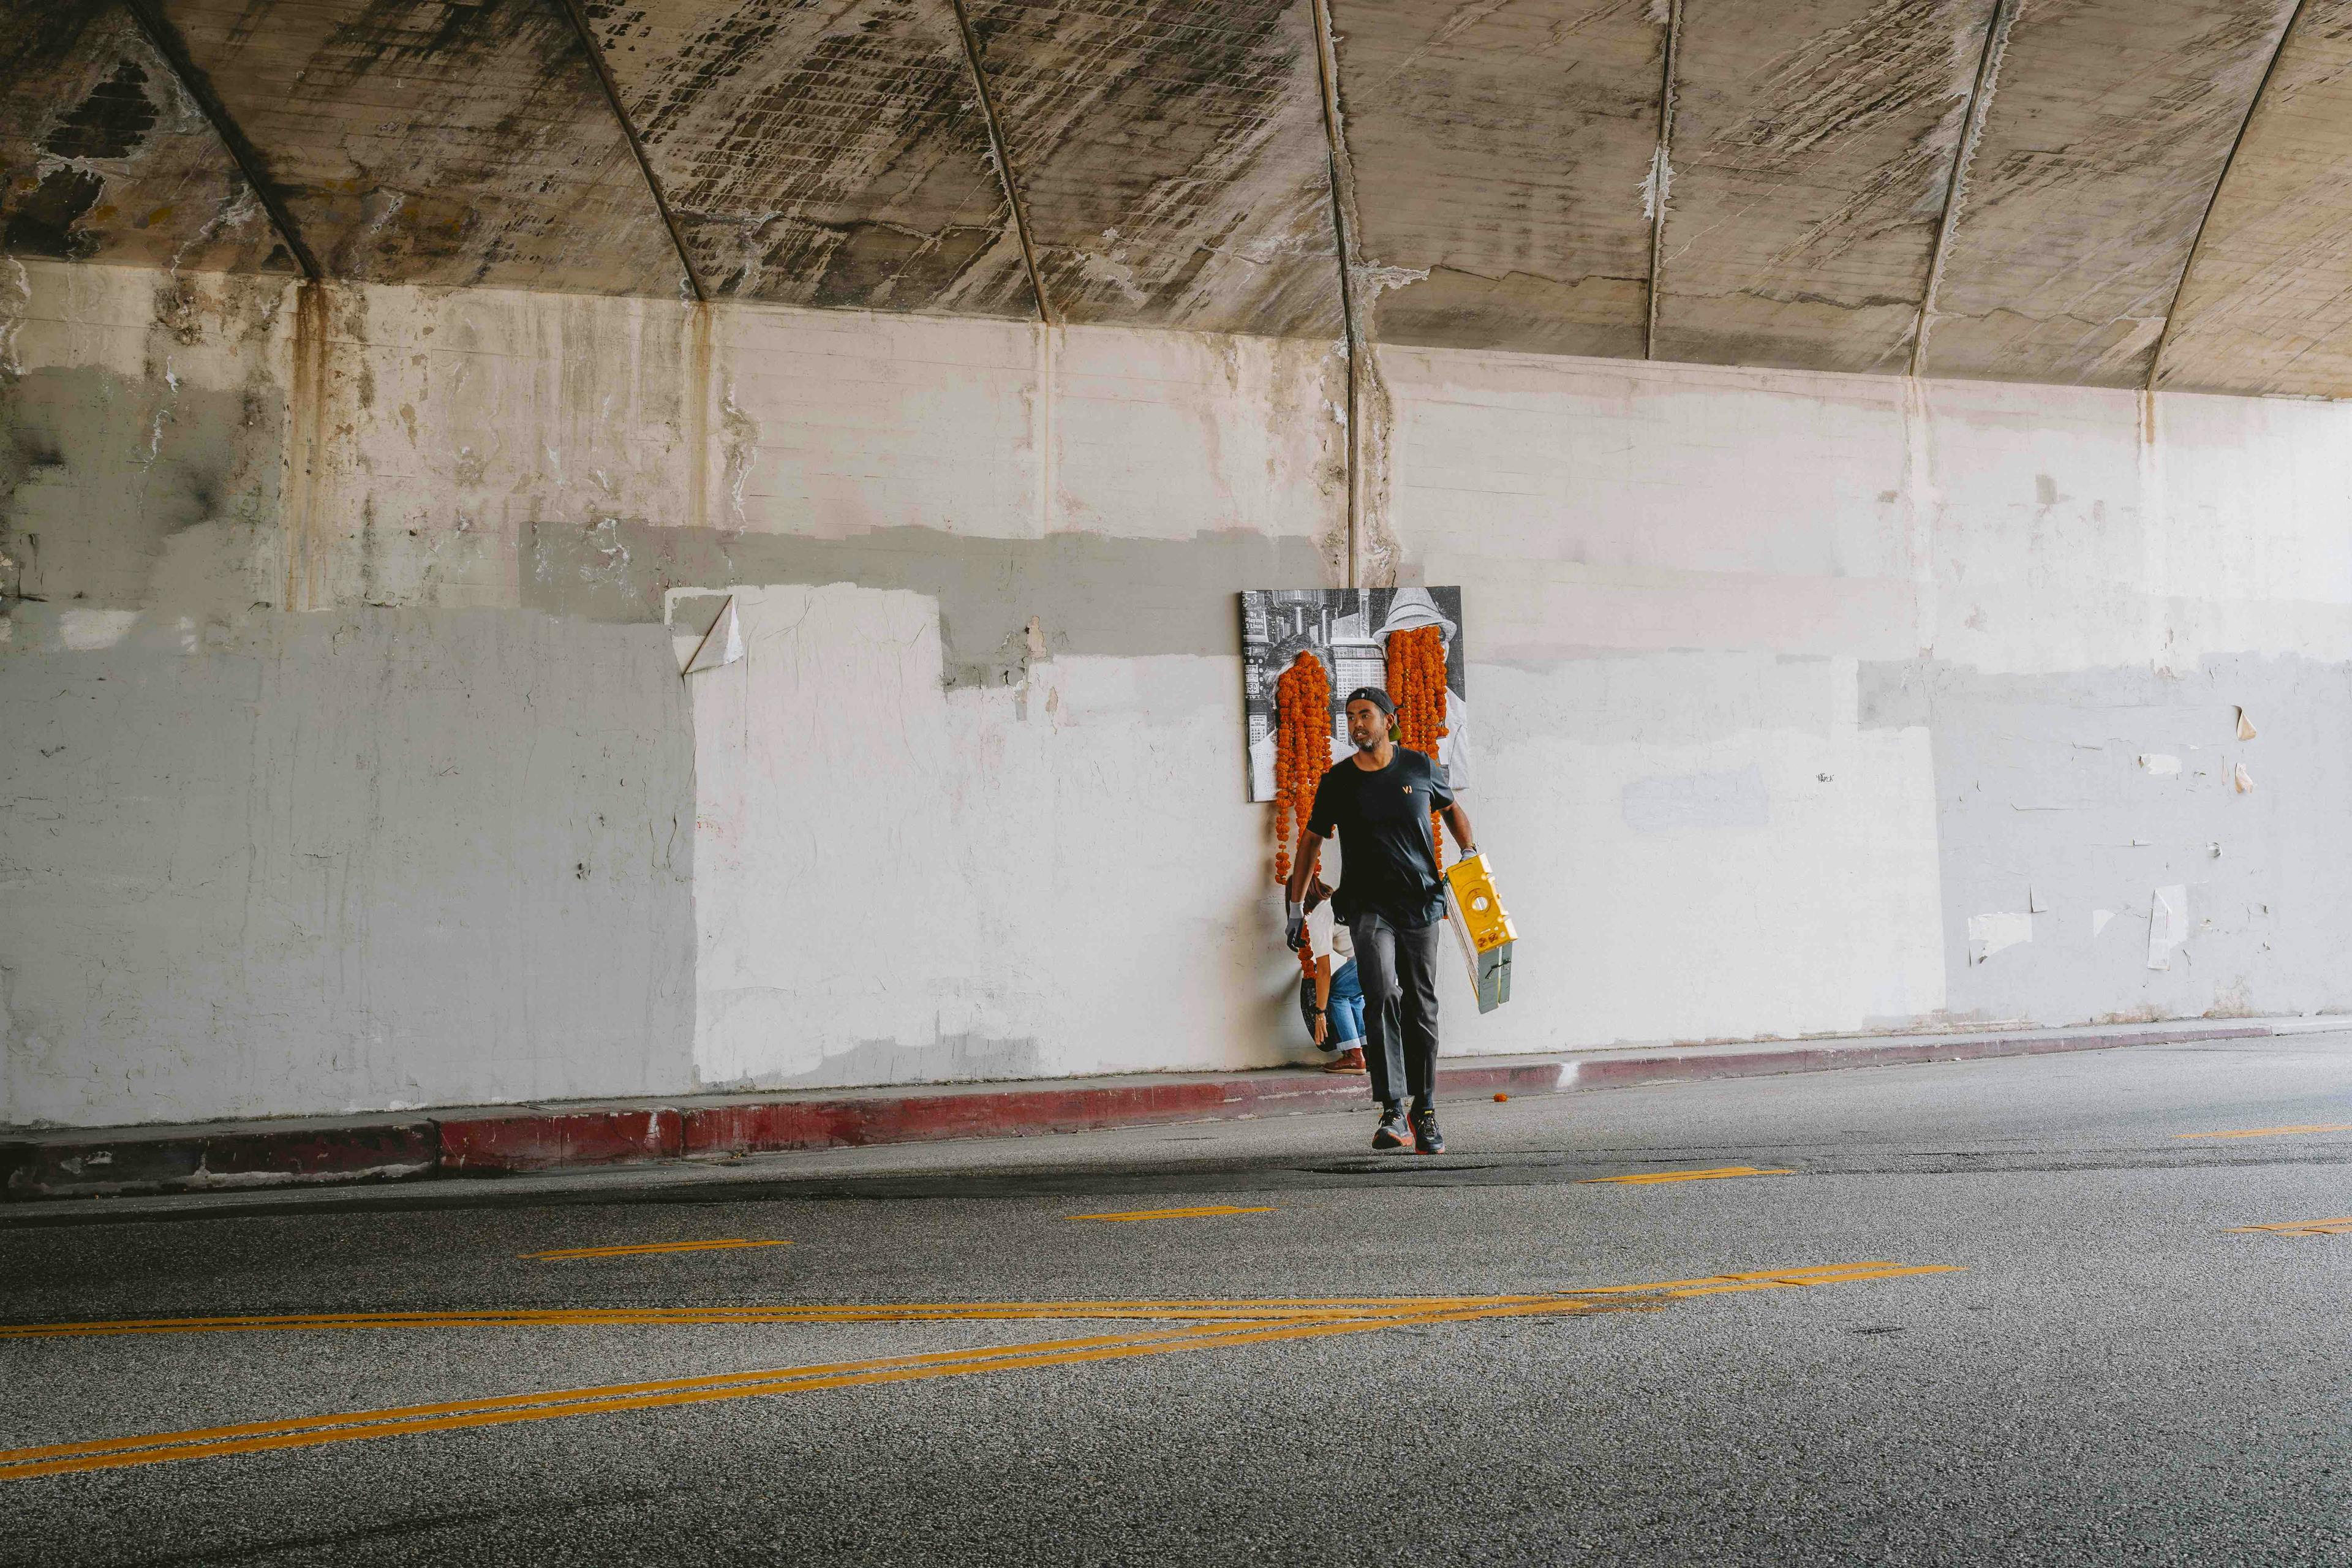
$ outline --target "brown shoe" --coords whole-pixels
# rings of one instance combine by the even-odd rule
[[[1321,1069],[1327,1073],[1344,1074],[1367,1074],[1368,1068],[1360,1048],[1352,1048],[1339,1053]]]

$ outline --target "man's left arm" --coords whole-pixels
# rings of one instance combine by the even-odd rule
[[[1443,810],[1442,814],[1464,855],[1467,856],[1475,852],[1475,838],[1469,817],[1458,799],[1449,803]]]

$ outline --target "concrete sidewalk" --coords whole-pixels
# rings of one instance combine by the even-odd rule
[[[336,1118],[31,1132],[0,1142],[0,1198],[16,1201],[505,1174],[652,1162],[723,1160],[754,1153],[948,1139],[996,1137],[1346,1110],[1364,1105],[1367,1081],[1302,1068],[1255,1070],[492,1107]],[[1578,1050],[1546,1056],[1455,1058],[1440,1068],[1441,1097],[1540,1094],[1888,1065],[2247,1038],[2352,1027],[2352,1018],[2274,1018]]]

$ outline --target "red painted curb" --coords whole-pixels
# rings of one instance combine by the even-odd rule
[[[685,1153],[689,1158],[957,1138],[1013,1136],[1342,1110],[1369,1103],[1367,1082],[1360,1077],[1260,1076],[1210,1082],[917,1094],[893,1099],[869,1097],[755,1101],[688,1108],[685,1116]],[[1559,1063],[1441,1068],[1439,1088],[1462,1092],[1502,1090],[1532,1094],[1559,1089],[1563,1074]]]
[[[676,1158],[683,1152],[680,1112],[673,1109],[631,1110],[489,1114],[441,1121],[438,1170],[452,1173],[503,1173]]]

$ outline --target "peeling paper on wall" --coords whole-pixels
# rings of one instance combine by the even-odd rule
[[[683,676],[718,668],[743,659],[746,654],[735,598],[730,595],[722,610],[681,672]]]
[[[2174,755],[2153,753],[2145,753],[2137,756],[2137,764],[2152,775],[2159,776],[2177,775],[2181,772],[2181,760]]]
[[[2152,970],[2169,970],[2171,953],[2188,936],[2185,885],[2172,885],[2157,889],[2152,895],[2147,967]]]
[[[2257,738],[2257,731],[2251,721],[2242,707],[2235,709],[2236,716],[2235,736],[2241,742],[2251,741]]]
[[[1982,963],[1994,954],[2010,947],[2032,942],[2033,919],[2030,911],[1995,912],[1971,917],[1967,924],[1971,964]]]
[[[2090,912],[2091,936],[2095,940],[2115,918],[2116,911],[2105,909],[2095,909]]]
[[[2235,793],[2249,794],[2253,791],[2253,783],[2244,764],[2241,763],[2232,765],[2232,783]]]

